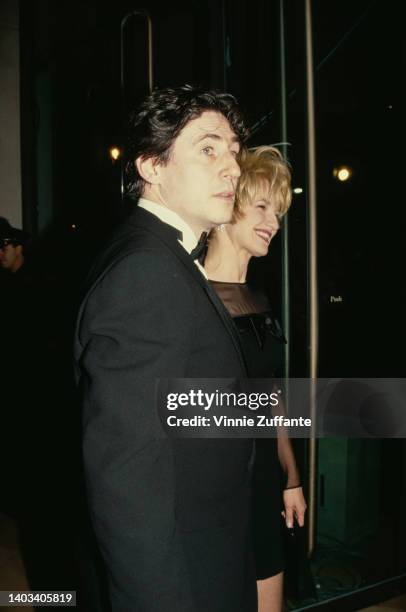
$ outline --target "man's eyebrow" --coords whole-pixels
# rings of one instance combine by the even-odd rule
[[[197,144],[202,141],[206,139],[210,139],[218,141],[222,140],[224,139],[217,134],[208,132],[203,134],[194,140],[194,144]],[[238,136],[233,136],[231,139],[232,144],[236,142],[240,146],[240,142]]]

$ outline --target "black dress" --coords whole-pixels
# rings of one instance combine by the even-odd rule
[[[233,283],[210,281],[213,287],[231,315],[238,329],[247,365],[249,376],[253,378],[265,378],[281,375],[283,359],[283,346],[286,341],[279,323],[271,311],[268,299],[246,283]],[[284,485],[277,449],[277,441],[273,439],[257,439],[256,444],[256,454],[253,477],[253,536],[257,579],[264,579],[283,571],[285,567],[284,534],[284,520],[281,514],[283,507],[282,489]]]

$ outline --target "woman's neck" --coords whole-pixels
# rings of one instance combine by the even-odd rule
[[[244,283],[246,280],[248,265],[251,255],[244,249],[239,249],[230,236],[226,225],[222,230],[214,229],[210,236],[209,247],[204,266],[208,278],[215,281]]]

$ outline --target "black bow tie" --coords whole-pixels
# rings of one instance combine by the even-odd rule
[[[208,233],[203,231],[196,246],[190,253],[191,257],[195,260],[197,259],[201,263],[203,262],[206,255],[207,250],[208,246]]]

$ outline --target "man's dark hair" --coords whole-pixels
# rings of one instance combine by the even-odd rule
[[[146,158],[155,157],[164,164],[169,160],[171,148],[176,138],[189,121],[199,117],[204,111],[214,111],[223,115],[228,121],[231,128],[242,143],[247,139],[248,132],[235,98],[230,94],[224,93],[214,90],[206,90],[188,85],[175,88],[167,88],[155,91],[147,97],[138,110],[130,116],[125,168],[126,180],[125,194],[132,199],[138,200],[142,193],[145,181],[139,174],[134,161],[141,156]]]

